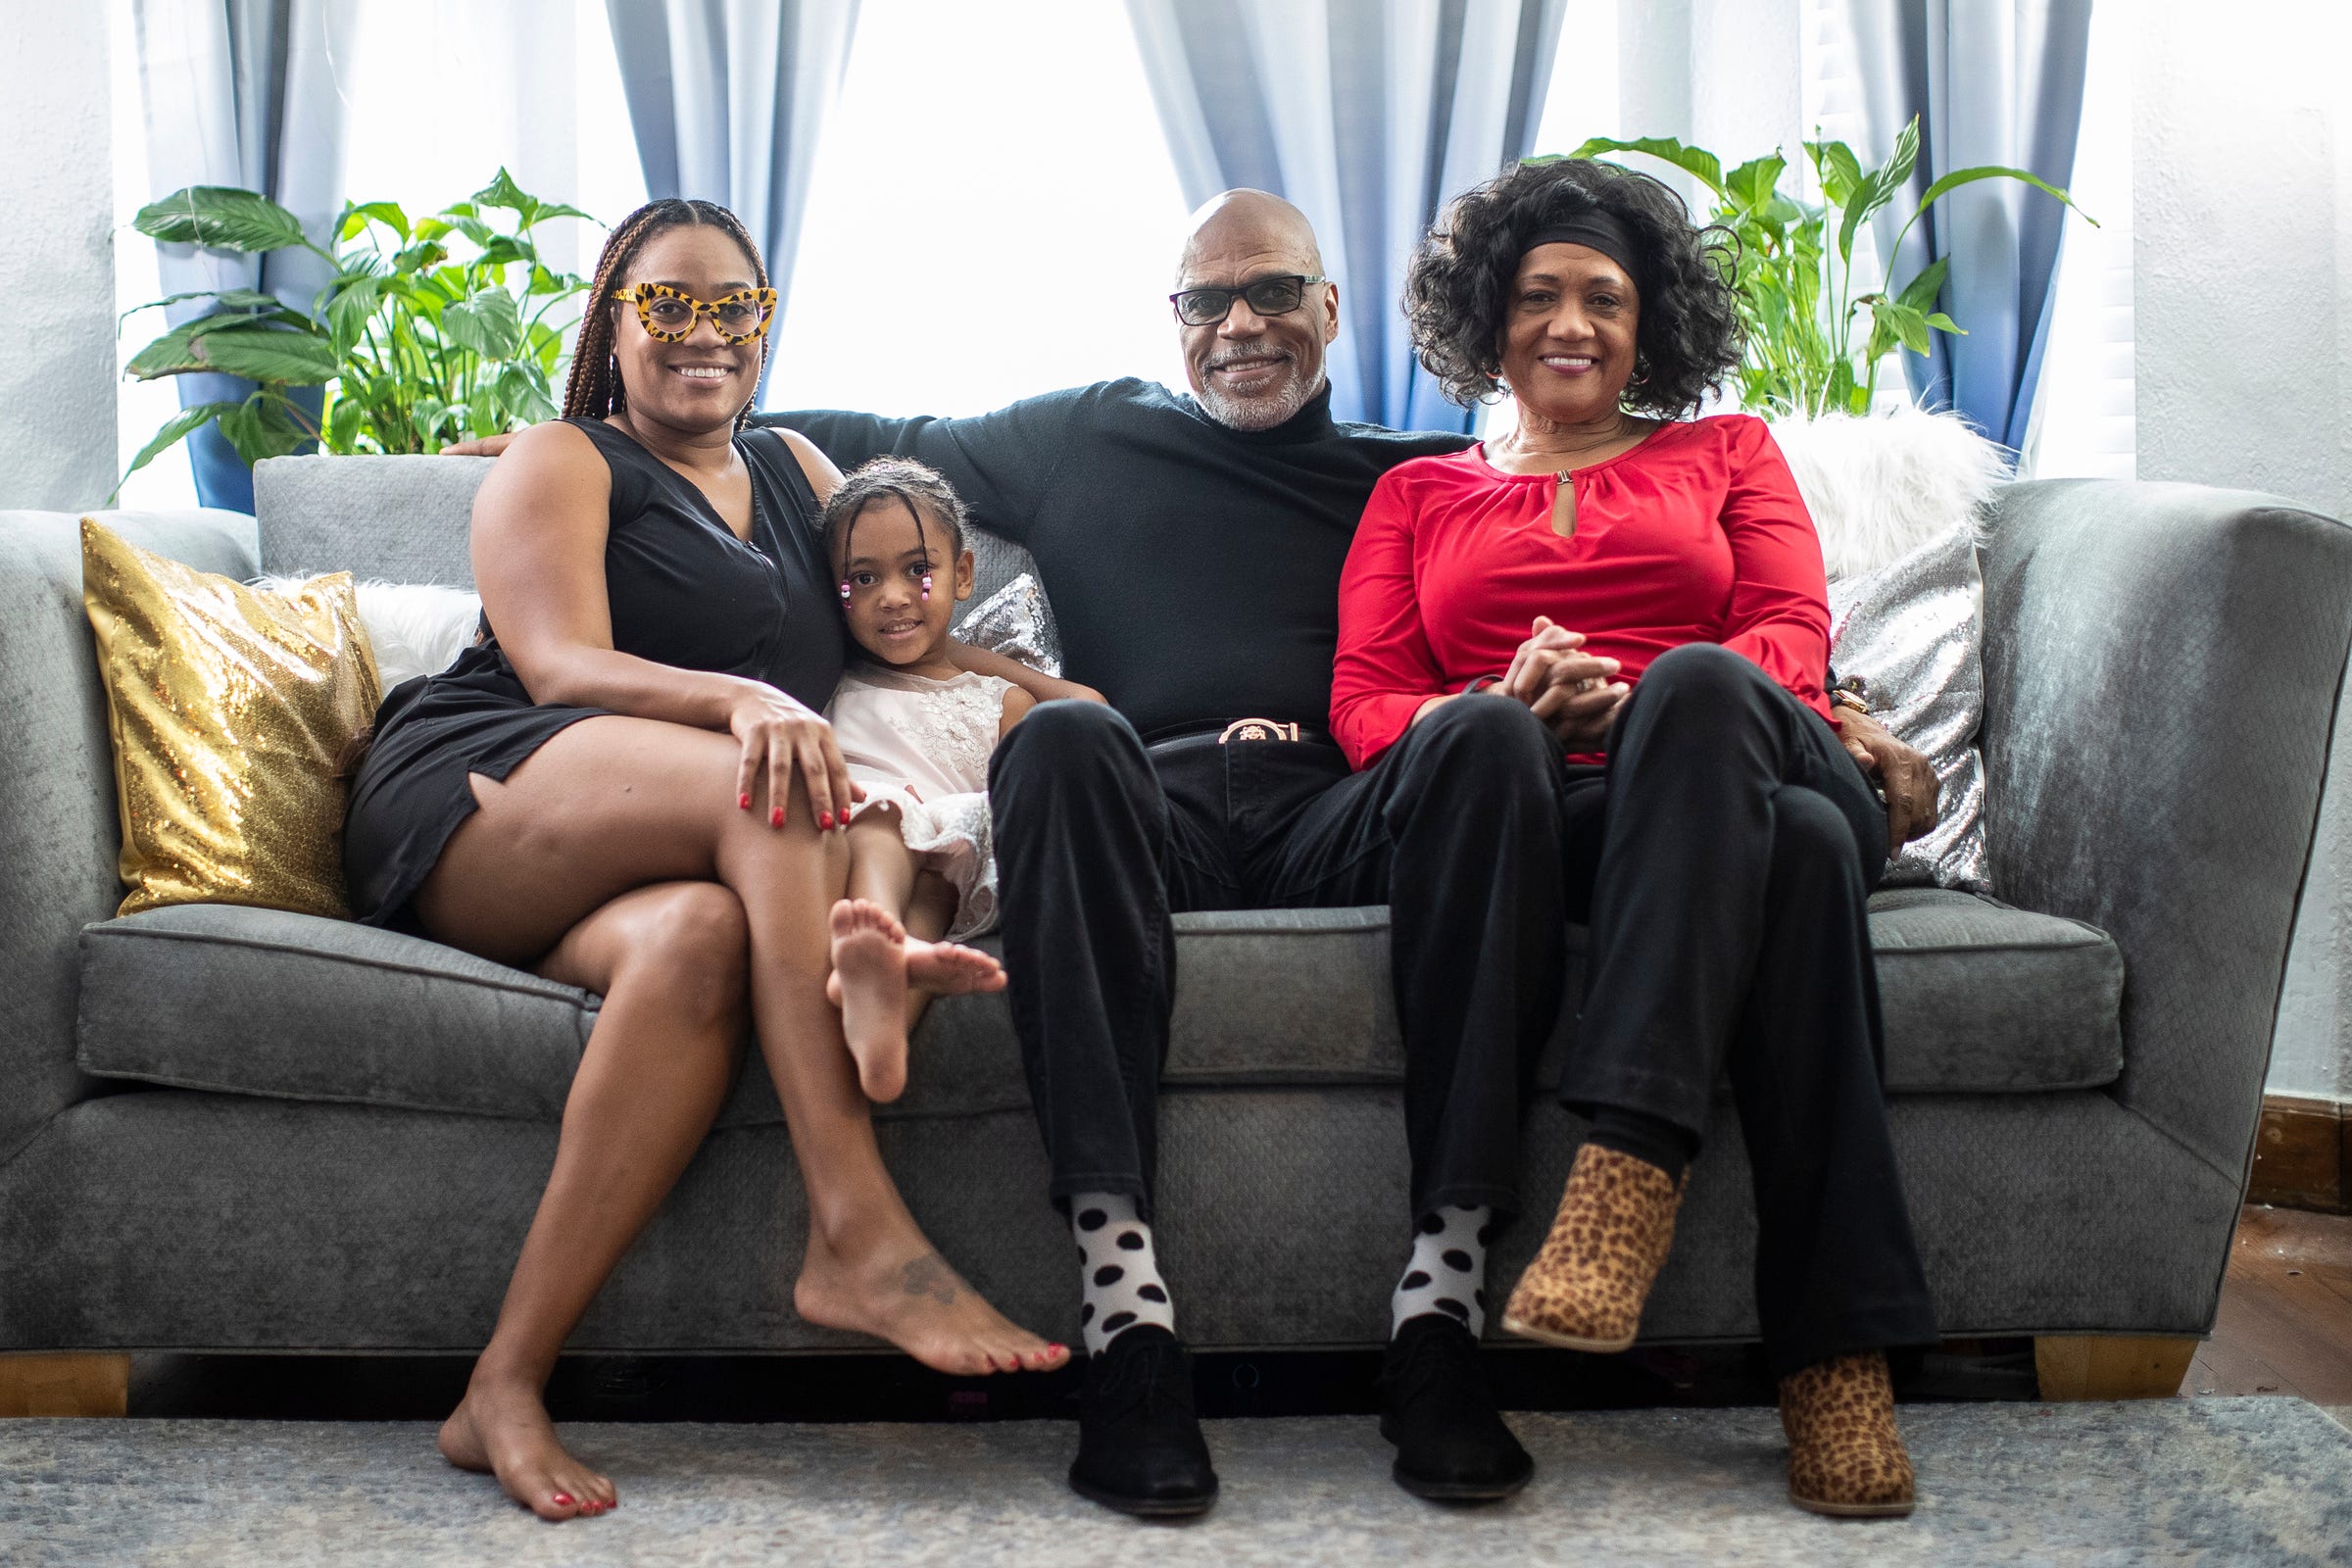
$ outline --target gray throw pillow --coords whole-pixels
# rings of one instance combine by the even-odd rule
[[[1862,676],[1875,716],[1890,731],[1929,757],[1941,787],[1939,823],[1932,832],[1904,847],[1886,871],[1883,886],[1937,886],[1981,893],[1991,892],[1984,825],[1985,792],[1984,764],[1976,743],[1984,705],[1981,655],[1981,581],[1972,528],[1949,531],[1880,568],[1831,582],[1832,665],[1839,679]]]

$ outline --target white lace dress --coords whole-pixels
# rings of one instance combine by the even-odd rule
[[[995,924],[998,895],[985,781],[1009,682],[967,671],[944,682],[867,663],[856,665],[845,675],[826,712],[851,774],[868,793],[853,814],[862,814],[888,802],[900,810],[902,837],[920,866],[944,877],[960,896],[948,938],[961,941]]]

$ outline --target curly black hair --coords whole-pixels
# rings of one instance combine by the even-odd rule
[[[1419,360],[1453,401],[1468,407],[1499,391],[1500,341],[1514,278],[1530,238],[1546,227],[1597,209],[1615,219],[1631,233],[1642,254],[1634,259],[1640,297],[1636,369],[1622,400],[1626,411],[1671,418],[1694,412],[1740,362],[1744,346],[1734,287],[1737,241],[1726,229],[1694,225],[1680,196],[1652,176],[1598,161],[1565,159],[1520,164],[1451,201],[1418,247],[1408,270],[1403,306]]]

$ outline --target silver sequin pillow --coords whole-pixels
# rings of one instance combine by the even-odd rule
[[[1024,571],[970,608],[956,625],[952,635],[969,645],[998,653],[1058,678],[1062,668],[1062,650],[1055,624],[1040,584],[1034,575]]]
[[[1831,582],[1832,666],[1840,678],[1862,676],[1877,719],[1929,758],[1941,786],[1939,822],[1934,831],[1906,846],[1886,869],[1882,886],[1933,886],[1990,893],[1984,820],[1985,794],[1984,762],[1976,742],[1984,711],[1981,582],[1972,528],[1962,527],[1935,539],[1882,567]]]

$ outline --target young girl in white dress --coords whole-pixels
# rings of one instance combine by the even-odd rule
[[[987,766],[998,740],[1035,705],[1033,697],[1004,679],[960,669],[948,656],[949,629],[956,605],[973,592],[973,559],[964,546],[965,510],[953,488],[935,469],[908,460],[880,457],[848,475],[826,504],[825,538],[850,634],[869,662],[852,663],[826,711],[845,761],[864,797],[852,810],[848,895],[833,909],[830,994],[843,1010],[845,1033],[869,1100],[893,1101],[905,1090],[908,1032],[932,994],[1003,989],[1005,977],[995,957],[957,944],[996,921],[996,882],[986,787]],[[926,988],[909,989],[910,957]]]

